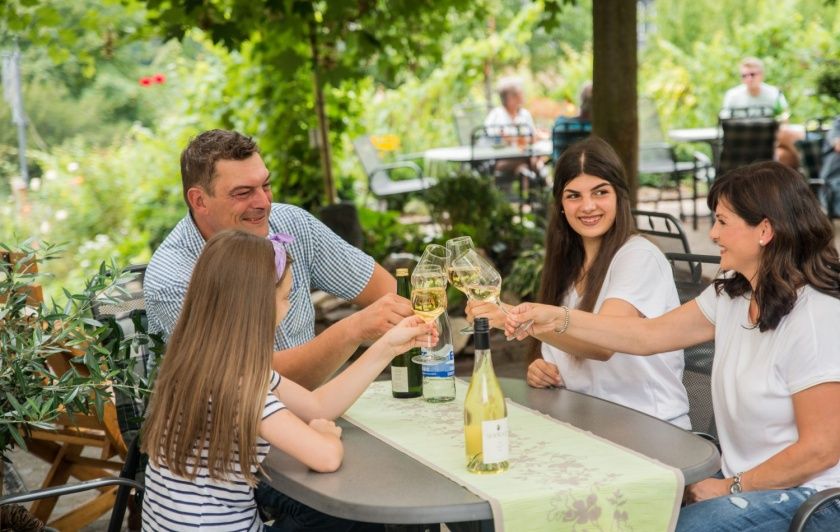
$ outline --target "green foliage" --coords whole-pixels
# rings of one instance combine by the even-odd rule
[[[536,243],[529,249],[524,250],[514,261],[510,272],[505,281],[507,291],[517,294],[521,298],[525,300],[533,300],[538,296],[544,262],[545,250],[542,244]]]
[[[467,173],[447,177],[440,180],[436,186],[427,192],[426,197],[433,219],[443,230],[442,240],[458,236],[470,236],[477,246],[485,250],[500,272],[504,275],[508,273],[514,260],[523,249],[528,249],[537,241],[542,241],[541,232],[515,220],[516,211],[496,188],[491,179]]]
[[[817,94],[840,102],[840,60],[830,60],[825,62],[819,73],[817,80]]]
[[[417,255],[421,254],[425,244],[417,225],[400,223],[400,213],[396,211],[377,211],[363,207],[359,207],[358,212],[364,235],[364,251],[373,257],[377,262],[382,263],[390,255],[394,253],[409,253]]]
[[[678,127],[693,127],[714,124],[726,90],[738,84],[738,64],[744,56],[757,56],[765,62],[765,78],[767,83],[778,86],[784,93],[790,105],[792,122],[802,122],[812,117],[830,115],[840,112],[838,103],[814,97],[823,59],[840,57],[840,42],[836,37],[840,28],[840,10],[816,0],[805,0],[767,3],[759,1],[721,3],[713,0],[700,0],[686,3],[675,0],[656,1],[656,26],[658,33],[649,43],[640,62],[640,93],[652,98],[658,108],[662,130]]]
[[[21,434],[34,427],[46,427],[60,415],[94,411],[102,418],[104,403],[110,399],[114,383],[121,382],[134,389],[138,382],[119,367],[124,365],[114,360],[110,351],[102,347],[98,340],[106,329],[91,316],[91,302],[105,290],[112,289],[124,280],[109,274],[117,269],[113,263],[107,269],[104,263],[79,293],[65,292],[66,304],[40,303],[34,306],[27,305],[26,289],[42,280],[43,274],[30,272],[24,265],[33,262],[40,264],[55,259],[63,250],[48,244],[39,249],[33,247],[30,240],[20,244],[0,243],[0,250],[5,253],[0,260],[0,371],[0,457],[4,457],[16,445],[26,448]],[[48,364],[48,357],[73,349],[79,354],[68,370],[59,377]],[[18,260],[11,260],[8,252],[22,253]]]

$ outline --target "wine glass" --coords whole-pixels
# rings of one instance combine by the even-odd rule
[[[438,266],[445,272],[449,264],[451,255],[449,250],[443,246],[435,244],[429,244],[426,247],[415,270],[421,270],[427,266]]]
[[[446,310],[447,304],[446,290],[447,278],[443,267],[433,264],[424,264],[420,263],[414,270],[411,277],[412,290],[411,295],[411,302],[414,313],[428,323],[432,323]],[[413,357],[412,361],[419,364],[437,364],[448,359],[448,353],[444,356],[436,354],[430,350],[426,350],[424,354]],[[431,340],[431,333],[428,339]]]
[[[459,257],[453,260],[451,264],[450,277],[454,286],[462,290],[470,300],[495,303],[503,313],[507,314],[499,299],[502,282],[501,276],[492,263],[480,255],[474,250],[468,250]],[[472,326],[468,332],[473,332]]]
[[[470,250],[475,249],[472,239],[468,236],[462,236],[447,240],[446,244],[446,248],[450,253],[450,260],[447,266],[447,271],[449,278],[449,282],[458,290],[466,294],[463,281],[472,269],[461,269],[456,271],[452,266],[452,262]],[[473,334],[473,329],[471,325],[467,325],[458,331],[462,334]]]
[[[446,264],[448,268],[451,264],[451,261],[459,257],[469,250],[475,248],[474,244],[470,236],[462,236],[447,240],[445,246],[449,252],[450,264]]]

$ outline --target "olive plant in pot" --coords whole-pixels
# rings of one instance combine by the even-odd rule
[[[39,281],[46,275],[37,271],[37,265],[54,259],[62,253],[61,247],[49,244],[37,245],[31,240],[12,245],[0,243],[0,495],[2,495],[4,470],[11,451],[17,447],[26,449],[26,436],[36,429],[49,429],[60,417],[72,420],[74,415],[94,412],[100,417],[116,386],[135,394],[137,389],[124,361],[117,360],[120,350],[114,354],[99,341],[108,329],[92,318],[91,303],[103,293],[113,293],[124,280],[123,276],[112,274],[117,268],[103,264],[80,292],[63,291],[67,302],[59,304],[54,301],[46,302],[36,295]],[[37,529],[38,523],[25,523],[27,514],[21,507],[5,506],[0,509],[0,524],[13,529]],[[75,354],[68,368],[59,374],[50,366],[49,358],[69,352]],[[13,518],[21,520],[14,524],[9,521]]]

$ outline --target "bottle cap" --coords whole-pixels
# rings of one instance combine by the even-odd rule
[[[490,328],[489,326],[489,322],[488,318],[484,317],[479,317],[474,320],[474,329],[475,333],[489,333]]]
[[[396,275],[397,277],[408,276],[408,268],[397,268],[396,271]]]

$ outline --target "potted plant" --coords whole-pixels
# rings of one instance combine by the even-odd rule
[[[65,291],[66,303],[45,302],[36,297],[38,282],[45,274],[37,272],[37,265],[56,258],[61,252],[60,247],[48,244],[38,247],[29,240],[13,247],[0,242],[0,391],[0,496],[3,488],[3,472],[10,451],[17,447],[26,448],[25,435],[34,428],[49,428],[59,417],[94,411],[101,419],[106,401],[110,401],[115,381],[129,392],[137,390],[124,362],[117,360],[120,350],[110,351],[99,341],[108,329],[92,318],[91,305],[95,298],[118,288],[125,278],[111,274],[116,268],[103,264],[80,293]],[[76,354],[66,371],[59,375],[51,368],[48,359],[69,350]],[[8,527],[12,518],[25,519],[20,508],[6,506],[0,509],[0,523]]]

